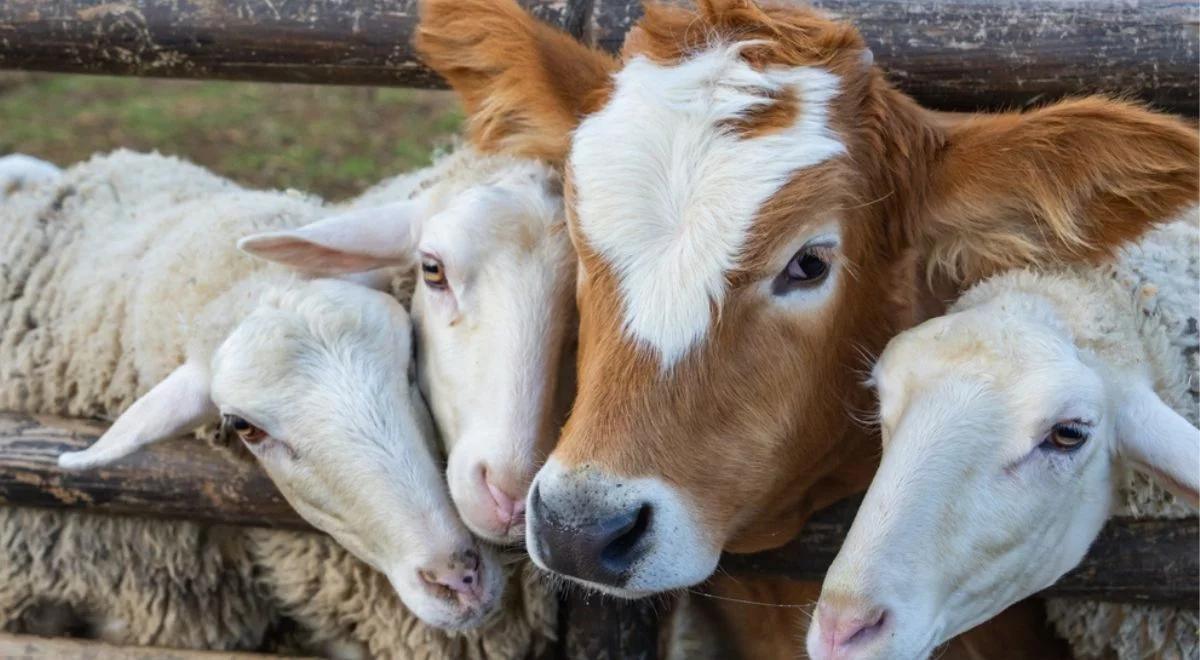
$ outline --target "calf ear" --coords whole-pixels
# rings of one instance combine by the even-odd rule
[[[134,452],[144,446],[192,429],[216,417],[217,411],[210,398],[210,378],[206,369],[194,363],[185,363],[128,408],[94,444],[85,450],[65,453],[59,456],[58,465],[65,469],[85,469],[109,464]]]
[[[616,69],[616,61],[604,52],[583,45],[565,33],[533,19],[513,0],[423,0],[415,45],[426,64],[442,75],[463,100],[468,117],[468,134],[473,145],[486,151],[498,151],[558,163],[564,162],[569,146],[569,136],[583,115],[593,110],[602,91],[609,86],[610,73]]]
[[[237,246],[246,253],[313,275],[329,276],[363,272],[382,267],[412,263],[418,220],[422,213],[422,203],[415,201],[403,201],[390,204],[355,210],[329,217],[297,229],[262,233],[242,238]]]
[[[1158,222],[1168,221],[1199,200],[1200,152],[1196,130],[1179,120],[1126,103],[1093,97],[1061,103],[1024,114],[980,115],[946,127],[946,141],[932,169],[927,205],[915,234],[929,265],[963,286],[1006,268],[1098,261]]]
[[[1200,503],[1200,431],[1168,406],[1146,386],[1132,388],[1123,403],[1117,417],[1117,449],[1118,455],[1196,509]]]

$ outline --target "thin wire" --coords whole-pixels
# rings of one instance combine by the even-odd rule
[[[731,602],[741,604],[753,605],[787,609],[795,609],[804,610],[808,608],[808,605],[796,604],[783,604],[762,602],[721,596],[689,589],[688,588],[687,593],[713,599]]]

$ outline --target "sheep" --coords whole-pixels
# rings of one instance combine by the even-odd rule
[[[368,194],[352,210],[305,227],[249,237],[239,243],[246,252],[298,269],[338,275],[374,265],[399,265],[419,259],[422,277],[412,296],[411,308],[418,335],[418,377],[449,452],[447,478],[452,496],[467,526],[476,534],[495,543],[517,543],[524,539],[523,514],[525,496],[537,469],[551,449],[573,392],[574,296],[575,256],[566,230],[558,175],[537,161],[491,156],[490,161],[503,165],[488,185],[478,185],[447,198],[447,187],[433,188],[421,199],[431,208],[412,209],[401,204],[372,204],[378,195],[389,196],[386,186]],[[449,167],[445,177],[479,177],[459,165]],[[381,234],[402,240],[385,248],[377,237]]]
[[[362,508],[365,499],[341,485],[374,471],[344,468],[353,455],[335,456],[282,430],[298,428],[281,410],[285,390],[271,360],[281,355],[281,340],[306,323],[287,325],[275,316],[333,307],[333,301],[381,295],[351,283],[284,276],[279,269],[236,256],[231,239],[256,230],[295,227],[329,213],[318,200],[297,194],[250,192],[198,168],[170,159],[119,152],[74,168],[52,185],[40,185],[5,202],[0,229],[8,235],[1,289],[17,302],[2,307],[6,341],[0,344],[0,363],[16,365],[0,381],[0,408],[74,415],[105,415],[126,408],[150,381],[163,381],[115,424],[100,442],[82,453],[62,456],[62,465],[78,468],[110,462],[153,439],[188,429],[221,411],[301,513],[382,569],[378,540],[352,529],[393,528],[385,518],[359,509],[352,518],[333,508],[340,499]],[[417,626],[379,574],[363,567],[323,537],[278,531],[228,529],[232,541],[191,549],[191,553],[224,552],[210,563],[223,569],[243,569],[253,581],[212,580],[211,588],[228,590],[193,607],[182,588],[203,593],[189,567],[168,566],[154,586],[175,611],[157,617],[134,608],[95,627],[111,641],[217,648],[252,648],[283,615],[312,627],[313,640],[356,639],[375,655],[449,652],[462,657],[523,654],[543,643],[552,630],[553,608],[526,571],[517,609],[509,608],[478,635],[449,637]],[[5,552],[15,557],[39,555],[29,516],[62,531],[72,522],[71,539],[88,529],[97,546],[118,545],[171,547],[163,538],[208,538],[209,528],[187,523],[148,523],[77,514],[5,510]],[[391,181],[346,206],[351,214],[391,198],[434,209],[460,192],[515,164],[462,149],[423,173]],[[417,603],[421,615],[447,627],[478,624],[499,583],[437,585],[438,569],[406,570],[392,583],[402,592],[437,587],[434,602],[453,603],[460,593],[482,597],[470,616],[448,618]],[[104,586],[35,584],[35,575],[14,576],[11,599],[0,601],[0,611],[10,623],[39,594],[56,594],[88,610]],[[377,393],[403,388],[407,339],[395,332],[378,371],[389,371],[396,388],[375,379]],[[320,489],[291,463],[309,454],[344,464],[340,475]],[[488,549],[460,550],[460,577],[478,560],[484,581],[500,577]],[[201,609],[209,603],[244,603],[256,616],[240,614],[214,622]],[[428,542],[457,517],[430,501],[431,521],[419,542]],[[148,434],[136,434],[164,400],[179,417]],[[327,413],[344,402],[311,386],[293,388],[292,395],[313,396]],[[337,338],[346,328],[313,320],[308,344]],[[202,358],[239,317],[245,319],[214,354],[210,376]],[[436,501],[444,485],[423,482],[411,490]],[[57,564],[47,570],[61,582],[72,570]],[[417,419],[391,420],[393,427],[422,426]],[[380,408],[417,411],[415,401]],[[555,191],[540,181],[538,192],[553,200]],[[268,308],[245,318],[238,314],[256,305]],[[320,289],[316,302],[304,299],[307,288]],[[207,383],[213,406],[198,394]],[[362,599],[346,599],[345,588],[352,587]],[[377,285],[388,278],[354,277]],[[273,385],[253,392],[255,379]],[[395,306],[389,316],[402,320],[404,311]],[[384,452],[373,459],[383,464],[392,459]],[[79,574],[102,575],[104,566]],[[125,571],[136,582],[141,570]],[[387,309],[386,299],[368,305]],[[204,261],[179,257],[204,254]],[[346,570],[329,571],[330,562]]]
[[[946,314],[900,334],[890,342],[873,368],[884,445],[881,464],[842,548],[825,579],[806,645],[812,658],[919,658],[950,638],[994,616],[1013,603],[1047,587],[1079,563],[1111,514],[1178,518],[1196,509],[1200,470],[1198,330],[1200,295],[1200,228],[1194,214],[1158,228],[1124,250],[1113,264],[1055,272],[1018,271],[1000,274],[969,289]],[[1048,600],[1048,616],[1079,657],[1197,658],[1197,612],[1163,606]]]

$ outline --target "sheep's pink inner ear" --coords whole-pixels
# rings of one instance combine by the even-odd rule
[[[1167,405],[1146,386],[1134,388],[1123,404],[1118,416],[1117,427],[1119,455],[1152,478],[1164,488],[1178,496],[1195,509],[1200,505],[1200,431]]]
[[[218,412],[210,397],[210,377],[206,368],[190,362],[178,368],[126,410],[97,442],[85,450],[65,453],[59,457],[59,466],[68,469],[85,469],[109,464],[136,451],[141,447],[176,435],[216,418]]]
[[[366,271],[387,266],[404,266],[413,262],[416,226],[423,205],[417,201],[402,201],[338,214],[294,230],[270,232],[248,236],[238,241],[238,247],[249,254],[284,265],[302,272],[319,275],[337,275]]]

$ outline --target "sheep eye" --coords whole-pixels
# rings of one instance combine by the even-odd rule
[[[1076,450],[1088,440],[1090,434],[1088,429],[1082,422],[1075,421],[1056,424],[1041,445],[1062,452],[1070,452]]]
[[[266,433],[260,428],[251,424],[242,417],[234,415],[225,415],[225,421],[228,427],[233,429],[240,439],[249,444],[256,444],[262,441],[266,437]]]
[[[824,281],[830,272],[830,248],[821,246],[806,246],[800,250],[791,258],[783,271],[777,276],[772,284],[772,294],[781,295],[800,288],[812,288]]]
[[[437,289],[444,289],[447,285],[443,264],[436,257],[426,256],[422,258],[421,268],[423,281],[432,288]]]

